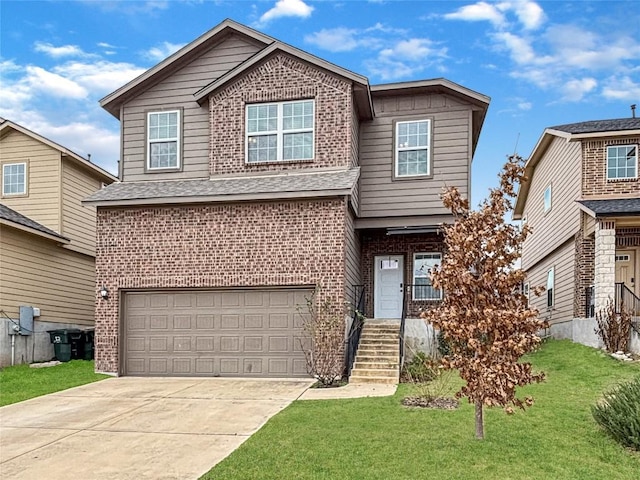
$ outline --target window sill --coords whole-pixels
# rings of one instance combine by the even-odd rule
[[[394,181],[408,181],[417,180],[432,179],[434,175],[430,174],[422,174],[420,175],[412,175],[398,176],[394,175],[392,179]]]
[[[5,199],[24,198],[26,198],[30,195],[27,193],[22,193],[18,194],[3,194],[0,198]]]
[[[611,179],[607,178],[607,183],[623,183],[636,182],[638,181],[638,177],[631,177],[629,178],[615,178]]]
[[[181,172],[183,168],[177,167],[169,167],[167,168],[155,168],[151,169],[147,168],[145,169],[145,173],[151,173],[149,174],[158,173],[170,173]]]

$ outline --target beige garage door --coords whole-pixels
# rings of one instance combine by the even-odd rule
[[[289,290],[238,290],[131,292],[124,295],[124,373],[128,375],[149,376],[234,376],[261,377],[296,377],[307,376],[305,358],[300,346],[301,318],[295,307],[304,304],[311,291],[291,288]]]

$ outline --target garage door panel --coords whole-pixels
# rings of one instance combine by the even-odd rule
[[[296,290],[222,290],[214,291],[173,292],[169,291],[126,293],[125,298],[124,330],[125,334],[125,374],[138,375],[267,376],[307,376],[304,354],[300,346],[301,322],[297,321],[296,301],[305,303],[305,296],[311,292]]]

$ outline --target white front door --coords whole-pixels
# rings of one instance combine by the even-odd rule
[[[636,288],[635,259],[635,250],[617,250],[615,254],[616,258],[615,267],[616,265],[616,277],[615,281],[618,283],[624,283],[632,292],[636,293]]]
[[[374,314],[375,318],[387,318],[400,319],[402,314],[403,292],[403,274],[404,270],[403,263],[403,256],[376,256],[374,268]]]

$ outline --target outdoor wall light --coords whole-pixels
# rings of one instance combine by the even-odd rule
[[[109,293],[106,287],[103,285],[100,290],[99,292],[102,299],[108,299]]]

